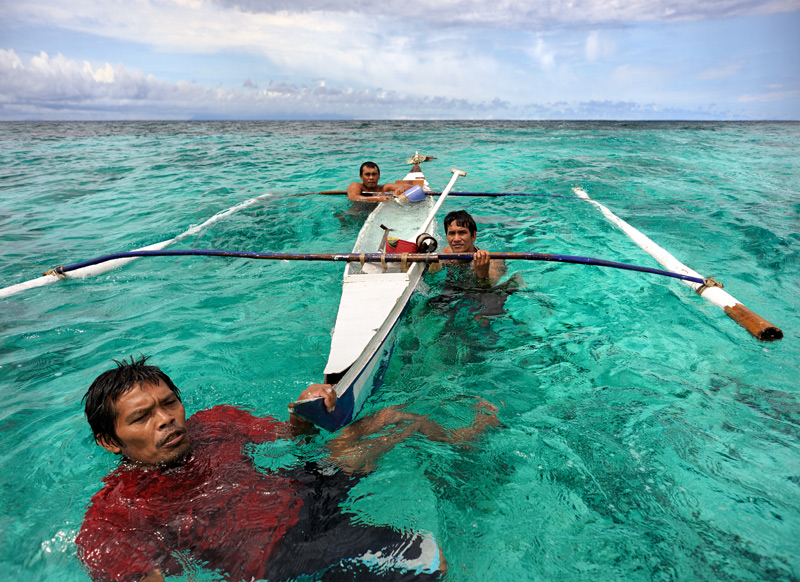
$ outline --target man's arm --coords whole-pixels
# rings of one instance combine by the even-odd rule
[[[380,192],[389,192],[391,195],[381,196],[366,196],[363,194],[364,190],[363,184],[358,182],[354,182],[347,188],[347,193],[348,199],[352,201],[371,202],[375,203],[389,201],[394,198],[391,194],[394,190],[385,190],[386,186],[378,186],[377,191]]]
[[[161,568],[168,569],[178,566],[164,550],[163,541],[153,534],[147,524],[148,520],[138,527],[132,527],[128,513],[130,508],[120,507],[116,501],[110,500],[105,496],[95,496],[90,504],[79,534],[75,540],[78,557],[92,580],[119,580],[143,582],[165,582]]]
[[[405,182],[395,183],[389,183],[382,185],[378,185],[375,190],[377,192],[386,193],[386,196],[368,196],[364,195],[365,188],[363,183],[358,182],[354,182],[347,188],[347,196],[351,201],[374,202],[380,202],[391,201],[394,197],[398,196],[409,188],[414,184]]]
[[[396,406],[389,407],[357,421],[344,428],[339,436],[328,443],[331,460],[347,473],[368,473],[376,468],[378,459],[396,445],[415,433],[419,433],[432,441],[456,444],[463,444],[475,438],[489,426],[495,426],[499,424],[496,407],[483,399],[479,399],[474,409],[479,412],[467,427],[450,431],[444,428],[427,416],[405,412],[402,407]]]
[[[492,285],[497,284],[505,273],[506,269],[505,261],[497,259],[494,260],[490,259],[489,252],[480,248],[474,254],[472,265],[475,272],[478,278],[486,280]]]
[[[388,183],[384,185],[379,187],[382,192],[392,193],[396,196],[404,192],[413,186],[414,183],[401,182],[395,183]]]

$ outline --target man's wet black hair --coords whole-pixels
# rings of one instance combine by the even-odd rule
[[[133,387],[144,383],[155,384],[163,382],[176,396],[180,401],[180,391],[166,374],[156,366],[146,365],[149,356],[141,355],[137,361],[131,355],[129,363],[123,357],[122,361],[112,360],[117,364],[116,368],[105,371],[96,378],[89,388],[83,399],[85,408],[85,413],[94,435],[95,441],[99,443],[101,439],[117,446],[124,446],[115,432],[116,410],[116,402],[124,394]]]
[[[455,211],[448,213],[444,220],[444,228],[446,233],[451,223],[455,222],[457,226],[466,227],[469,231],[471,235],[475,235],[477,232],[477,226],[472,216],[468,212],[461,210]]]
[[[375,169],[379,172],[377,173],[380,174],[380,170],[377,164],[371,161],[367,161],[363,163],[360,165],[359,176],[363,175],[363,172],[365,168]]]

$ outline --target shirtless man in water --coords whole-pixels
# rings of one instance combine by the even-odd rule
[[[356,202],[381,202],[390,201],[395,197],[410,187],[408,184],[379,184],[380,176],[380,171],[378,165],[371,161],[367,161],[362,164],[360,168],[360,175],[362,182],[354,182],[347,188],[347,195],[350,200]],[[386,193],[389,195],[366,195],[363,193]]]
[[[444,226],[448,245],[443,249],[442,253],[475,253],[470,265],[480,282],[490,285],[496,285],[507,270],[504,260],[492,260],[486,250],[479,249],[475,244],[477,236],[477,226],[472,216],[465,211],[461,210],[449,213],[444,220]],[[429,273],[435,273],[442,269],[441,263],[434,263],[429,268]],[[455,261],[455,263],[462,263],[462,261]]]

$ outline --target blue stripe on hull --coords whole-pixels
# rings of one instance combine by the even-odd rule
[[[292,407],[293,413],[329,431],[336,431],[353,421],[360,412],[366,399],[382,384],[395,346],[395,340],[394,336],[397,325],[408,307],[408,302],[387,336],[382,348],[376,351],[373,357],[354,380],[338,397],[336,407],[332,412],[328,412],[325,408],[323,400],[319,398],[300,403],[294,403]],[[374,366],[370,366],[377,358],[381,358]],[[371,373],[366,372],[371,368]]]

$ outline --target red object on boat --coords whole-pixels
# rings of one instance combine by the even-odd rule
[[[418,253],[418,247],[415,243],[407,241],[401,239],[397,239],[393,246],[391,238],[387,242],[385,249],[386,253]]]

